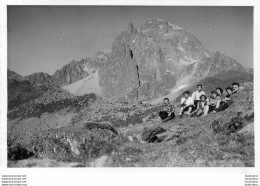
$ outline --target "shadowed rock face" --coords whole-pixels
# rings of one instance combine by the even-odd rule
[[[100,80],[100,84],[103,88],[103,94],[116,99],[132,101],[141,100],[145,100],[164,95],[177,85],[187,84],[191,84],[205,77],[212,76],[224,71],[233,70],[241,72],[245,72],[244,68],[234,60],[219,52],[212,53],[205,49],[200,42],[195,36],[179,27],[168,23],[167,21],[156,19],[151,19],[140,26],[136,28],[130,23],[127,30],[122,32],[116,39],[113,44],[111,53],[109,53],[106,63],[99,72]]]
[[[98,52],[95,56],[86,58],[79,61],[72,61],[61,69],[56,71],[51,77],[53,81],[56,85],[62,86],[67,85],[82,79],[85,77],[87,77],[92,74],[95,73],[98,68],[103,65],[103,61],[106,60],[106,56],[107,54],[100,52]]]
[[[32,99],[34,99],[42,95],[44,91],[44,87],[42,87],[36,86],[29,81],[25,78],[16,73],[12,71],[8,70],[7,72],[8,86],[7,84],[8,94],[8,110],[12,109]]]
[[[28,81],[24,80],[23,81],[19,81],[14,79],[8,79],[8,110],[12,109],[32,99],[34,99],[42,95],[43,93],[43,91],[39,88],[41,87],[36,87]]]
[[[89,76],[90,75],[96,72],[97,69],[101,67],[106,59],[107,54],[102,52],[98,52],[97,54],[92,57],[85,58],[78,61],[73,60],[63,67],[55,72],[53,75],[49,75],[46,73],[41,73],[43,72],[36,73],[23,77],[11,71],[8,71],[8,76],[12,77],[21,78],[25,79],[29,81],[33,84],[53,84],[59,86],[64,86],[75,82]]]
[[[50,75],[46,73],[38,72],[40,73],[35,73],[25,77],[25,79],[26,79],[32,83],[33,84],[52,84],[53,82],[53,81]]]
[[[13,79],[18,81],[21,80],[19,81],[25,80],[23,77],[15,72],[8,69],[7,72],[7,76],[8,80],[12,80]]]
[[[53,76],[52,77],[55,84],[65,85],[70,84],[89,75],[84,69],[83,63],[78,62],[78,63],[75,61],[73,61],[71,62],[63,67],[63,68],[55,72]]]

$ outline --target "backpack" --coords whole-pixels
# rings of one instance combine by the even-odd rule
[[[149,128],[144,128],[142,134],[141,133],[142,139],[142,140],[147,142],[150,143],[154,142],[158,139],[156,135],[166,132],[167,131],[163,128],[159,126],[158,127],[147,129]]]

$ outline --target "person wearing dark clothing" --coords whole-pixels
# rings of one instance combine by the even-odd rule
[[[161,111],[159,112],[159,116],[164,122],[175,118],[175,107],[174,105],[170,103],[168,98],[164,98],[162,107],[163,107]]]
[[[217,90],[216,91],[221,100],[222,103],[223,98],[224,100],[223,89],[219,87],[215,89]]]
[[[228,87],[224,90],[226,90],[226,94],[223,100],[221,100],[225,103],[229,100],[231,99],[232,92],[232,88],[230,87]]]
[[[232,93],[234,94],[238,92],[239,90],[239,83],[235,82],[232,84],[233,92]]]
[[[234,101],[232,98],[232,90],[234,90],[230,87],[228,87],[224,90],[226,90],[226,94],[223,100],[222,99],[222,104],[220,106],[216,111],[219,112],[224,110],[230,106]]]

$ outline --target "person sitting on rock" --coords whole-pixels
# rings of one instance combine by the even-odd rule
[[[222,104],[218,107],[220,108],[216,109],[217,112],[222,111],[229,107],[234,101],[231,96],[232,96],[232,88],[230,87],[228,87],[224,90],[226,90],[226,94],[224,98],[222,100]]]
[[[209,99],[209,112],[213,111],[213,113],[216,113],[218,108],[219,108],[221,100],[221,99],[218,95],[217,91],[213,90],[212,92],[211,90],[211,95]]]
[[[232,94],[237,94],[235,93],[239,92],[245,88],[241,86],[240,87],[238,82],[234,82],[233,84],[232,82],[232,87],[233,89]]]
[[[163,102],[163,106],[162,110],[159,113],[159,115],[163,122],[166,122],[167,121],[175,118],[175,106],[169,102],[169,98],[164,98]]]
[[[198,102],[197,109],[194,111],[193,111],[191,115],[196,115],[198,117],[202,115],[202,113],[204,117],[205,116],[208,114],[209,109],[209,105],[208,100],[206,95],[201,95],[200,97],[200,101]]]
[[[241,86],[240,86],[238,82],[234,82],[233,84],[232,82],[232,93],[230,97],[228,102],[232,103],[231,104],[237,100],[240,96],[241,94],[245,89],[245,87]]]
[[[239,95],[245,88],[241,86],[240,86],[238,82],[234,82],[233,84],[232,82],[232,92],[233,93],[229,94],[229,99],[226,103],[230,105],[238,99]]]
[[[215,89],[217,90],[216,91],[221,100],[224,99],[223,90],[223,89],[219,87]]]
[[[198,84],[197,86],[197,90],[193,92],[192,97],[194,101],[194,105],[196,109],[199,101],[200,103],[200,96],[202,95],[206,95],[204,91],[202,89],[202,84]]]
[[[193,98],[189,96],[190,94],[190,92],[189,91],[185,91],[183,94],[184,96],[185,97],[181,98],[181,104],[180,108],[179,117],[183,117],[182,116],[185,111],[187,111],[186,113],[189,117],[190,115],[190,114],[195,108]]]
[[[228,87],[225,89],[226,93],[226,94],[223,100],[222,100],[225,104],[229,99],[230,101],[230,98],[232,94],[232,88],[230,87]]]

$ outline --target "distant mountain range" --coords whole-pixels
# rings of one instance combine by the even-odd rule
[[[51,75],[42,72],[23,77],[12,71],[8,70],[8,101],[14,102],[20,97],[24,101],[40,95],[45,91],[43,87],[50,86],[59,86],[76,95],[81,95],[92,92],[97,94],[114,100],[127,101],[147,100],[159,97],[168,94],[182,85],[191,86],[198,82],[202,81],[207,82],[207,78],[212,77],[223,76],[225,82],[225,76],[229,75],[228,79],[239,76],[245,79],[252,78],[253,70],[245,68],[239,63],[224,54],[220,52],[211,52],[206,49],[199,40],[192,34],[179,27],[160,19],[150,19],[137,27],[130,23],[125,31],[118,35],[112,45],[110,52],[106,53],[99,52],[95,56],[86,58],[79,61],[72,61]],[[232,70],[232,73],[227,73]]]

